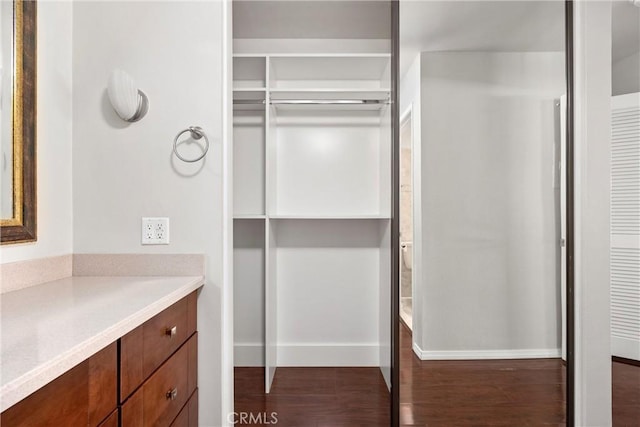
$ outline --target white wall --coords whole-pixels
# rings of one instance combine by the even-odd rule
[[[386,281],[389,276],[381,278],[380,229],[378,220],[277,220],[277,231],[275,235],[277,250],[277,316],[278,366],[379,366],[379,289],[381,280]]]
[[[507,351],[502,356],[554,356],[560,347],[558,306],[557,255],[559,236],[556,221],[554,158],[557,131],[554,110],[555,102],[564,92],[564,53],[494,53],[471,52],[467,53],[422,53],[422,193],[423,211],[422,226],[424,279],[421,288],[422,334],[415,339],[425,358],[479,357],[485,351]]]
[[[222,2],[73,2],[73,161],[74,253],[205,253],[207,262],[206,284],[199,297],[199,354],[200,424],[204,426],[221,425],[221,405],[222,321],[221,290],[223,274],[222,161],[222,54]],[[148,115],[138,123],[127,124],[116,117],[106,98],[105,88],[110,71],[118,67],[130,73],[149,97],[150,107]],[[171,152],[174,135],[189,125],[201,125],[210,138],[211,148],[204,162],[188,165],[177,160]],[[140,246],[140,219],[144,216],[165,216],[170,218],[171,244],[167,246]],[[56,24],[55,31],[69,27]]]
[[[72,252],[72,152],[72,61],[71,41],[72,33],[72,2],[38,2],[37,68],[37,204],[38,208],[37,225],[37,242],[20,244],[6,245],[0,247],[0,259],[2,263],[69,254]]]
[[[614,96],[631,93],[640,92],[640,52],[636,52],[636,53],[621,59],[613,63],[612,68],[612,96]]]

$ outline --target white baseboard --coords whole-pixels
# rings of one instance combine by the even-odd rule
[[[379,366],[379,354],[380,350],[378,344],[334,344],[330,345],[322,344],[288,344],[278,346],[277,355],[277,365],[280,367],[289,367],[304,366],[309,367],[334,366],[338,367],[355,366]]]
[[[239,367],[264,367],[264,345],[261,343],[236,343],[234,346],[234,366]]]
[[[614,356],[640,361],[640,340],[635,340],[614,336],[612,336],[611,341],[611,345],[612,355]]]
[[[518,349],[484,350],[437,351],[423,350],[415,343],[413,343],[413,350],[420,360],[468,360],[511,359],[549,358],[561,358],[561,349]]]

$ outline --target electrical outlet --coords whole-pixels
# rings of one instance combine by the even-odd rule
[[[169,244],[169,218],[153,217],[154,218],[144,217],[142,218],[141,241],[142,245],[152,245]]]

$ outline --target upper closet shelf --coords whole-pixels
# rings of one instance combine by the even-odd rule
[[[234,87],[233,89],[234,93],[239,92],[264,92],[266,91],[266,87]]]
[[[316,55],[318,56],[270,56],[269,61],[269,87],[270,91],[285,90],[298,90],[302,91],[323,89],[329,91],[342,90],[346,91],[361,90],[365,91],[374,90],[389,90],[390,60],[387,55],[371,56],[354,55],[326,56]]]
[[[262,214],[234,214],[234,220],[253,220],[266,219],[266,215]]]
[[[386,215],[372,214],[373,215],[360,214],[348,215],[336,214],[332,215],[314,214],[306,214],[290,215],[285,214],[281,215],[270,215],[269,218],[271,219],[284,220],[381,220],[390,219],[390,216]]]
[[[387,89],[374,89],[352,88],[309,88],[279,89],[270,89],[271,100],[294,99],[310,99],[308,98],[329,100],[350,99],[354,100],[363,99],[388,100],[391,92]]]

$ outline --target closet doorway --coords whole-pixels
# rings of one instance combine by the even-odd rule
[[[252,421],[256,424],[353,426],[357,425],[388,426],[391,422],[391,356],[393,259],[397,256],[397,243],[392,242],[392,175],[393,163],[392,112],[391,1],[267,1],[233,1],[233,37],[234,299],[235,422]]]
[[[400,319],[408,329],[412,330],[412,311],[414,272],[414,241],[413,206],[414,202],[413,191],[413,149],[412,110],[410,107],[400,120],[400,236],[399,240],[400,252],[400,279]]]

